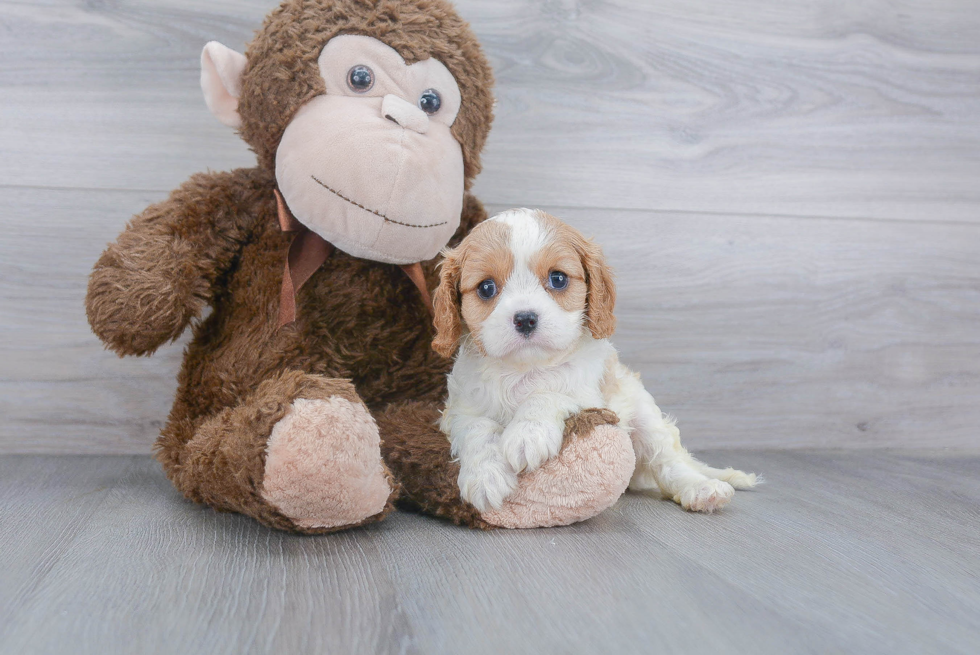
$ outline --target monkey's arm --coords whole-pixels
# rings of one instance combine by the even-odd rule
[[[148,355],[164,343],[176,339],[212,298],[214,284],[231,266],[251,230],[259,206],[271,192],[273,180],[256,169],[240,169],[230,172],[196,174],[172,193],[167,200],[151,206],[131,220],[115,242],[109,245],[95,265],[89,281],[86,303],[87,316],[93,331],[111,349],[120,355]]]

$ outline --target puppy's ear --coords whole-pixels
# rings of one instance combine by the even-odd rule
[[[616,291],[612,271],[605,261],[601,248],[593,242],[583,237],[576,245],[579,251],[586,274],[587,290],[586,304],[588,326],[594,339],[604,339],[610,337],[615,330],[616,320],[614,313]]]
[[[461,335],[461,314],[459,286],[462,268],[462,254],[459,248],[453,250],[448,250],[443,251],[444,258],[440,265],[440,283],[433,296],[434,314],[434,324],[437,333],[432,344],[433,349],[441,355],[448,358],[455,354]]]

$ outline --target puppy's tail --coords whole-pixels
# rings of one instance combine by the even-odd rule
[[[728,482],[736,489],[750,489],[765,481],[754,473],[747,473],[730,467],[723,469],[714,468],[700,462],[696,462],[695,468],[702,474],[711,478]]]

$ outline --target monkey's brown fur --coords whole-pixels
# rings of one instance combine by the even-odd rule
[[[276,149],[288,123],[301,106],[326,91],[318,71],[317,59],[324,44],[337,34],[358,34],[376,38],[396,50],[408,64],[431,57],[443,63],[455,77],[464,102],[451,130],[463,148],[466,189],[480,170],[479,156],[489,131],[493,103],[492,74],[479,44],[468,26],[445,0],[337,0],[330,2],[311,2],[307,0],[287,0],[267,17],[263,26],[247,49],[248,64],[244,74],[239,109],[242,116],[241,135],[258,154],[260,166],[273,170]]]
[[[382,519],[404,488],[406,500],[420,509],[469,525],[488,528],[474,508],[460,501],[446,439],[435,426],[451,362],[430,349],[434,331],[420,294],[399,267],[334,253],[297,294],[297,321],[277,330],[279,295],[290,236],[279,231],[275,194],[275,150],[286,126],[303,103],[324,92],[316,57],[330,37],[344,32],[373,36],[394,48],[409,62],[435,56],[453,73],[461,91],[462,107],[451,130],[462,146],[466,189],[480,168],[479,156],[492,120],[492,74],[475,36],[444,0],[288,0],[272,13],[249,47],[240,100],[241,134],[258,156],[257,168],[194,175],[168,198],[133,218],[119,238],[102,255],[91,273],[86,308],[93,331],[118,355],[149,355],[193,323],[194,339],[186,350],[174,406],[155,448],[168,476],[187,497],[220,510],[241,512],[275,528],[309,533],[326,532],[337,528],[302,528],[261,497],[267,447],[271,431],[296,399],[342,398],[367,406],[379,424],[392,494],[384,510],[367,521]],[[454,245],[486,215],[480,201],[465,193],[460,227],[448,245]],[[435,260],[422,263],[431,290],[436,286]],[[207,305],[214,309],[204,321],[195,322]]]

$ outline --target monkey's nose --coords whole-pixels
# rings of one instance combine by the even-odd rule
[[[528,311],[529,312],[520,312],[516,313],[513,320],[515,328],[519,333],[526,337],[530,335],[536,328],[538,321],[537,313]]]
[[[392,94],[384,95],[382,106],[382,115],[404,128],[423,134],[427,131],[429,124],[429,116],[419,108],[400,97]]]

